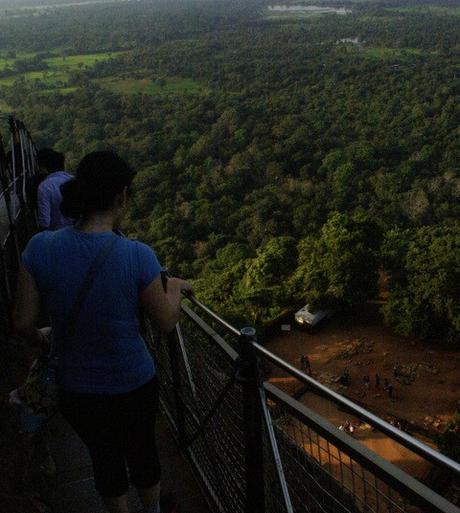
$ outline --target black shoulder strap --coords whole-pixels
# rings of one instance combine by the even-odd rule
[[[101,250],[89,268],[86,278],[81,287],[75,302],[71,310],[70,311],[66,321],[67,326],[65,339],[72,338],[75,333],[76,327],[81,309],[92,287],[98,272],[117,241],[119,237],[113,234],[104,244]]]

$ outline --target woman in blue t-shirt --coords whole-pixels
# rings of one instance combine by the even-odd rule
[[[146,513],[159,513],[160,468],[155,441],[155,421],[158,403],[158,387],[154,362],[140,334],[138,312],[141,307],[164,334],[172,331],[179,318],[182,291],[191,289],[185,281],[171,277],[164,292],[160,274],[161,267],[153,250],[144,244],[119,237],[113,230],[119,226],[127,207],[134,173],[123,159],[111,151],[89,153],[79,164],[75,178],[62,186],[63,202],[61,207],[63,214],[77,220],[75,225],[53,232],[47,231],[34,235],[23,253],[14,316],[17,331],[31,337],[41,338],[41,333],[36,327],[40,301],[45,304],[50,315],[58,360],[57,380],[60,386],[60,410],[88,447],[93,462],[95,483],[110,513],[128,513],[127,497],[128,483],[126,464],[129,468],[131,481],[137,487]],[[80,307],[72,338],[68,336],[67,329],[79,295],[91,269],[97,260],[99,269]]]

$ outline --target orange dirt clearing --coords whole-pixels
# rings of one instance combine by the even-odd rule
[[[350,314],[330,319],[315,333],[310,333],[292,325],[292,331],[280,333],[270,337],[266,343],[266,347],[299,369],[302,355],[308,355],[314,378],[389,421],[396,420],[407,423],[408,432],[435,448],[434,436],[444,430],[447,422],[455,412],[460,394],[460,353],[442,348],[433,341],[421,341],[396,335],[388,328],[384,327],[378,312],[378,305],[370,303]],[[382,434],[362,426],[354,432],[354,437],[371,449],[415,477],[422,479],[427,475],[430,465],[419,457]],[[302,402],[337,426],[347,421],[357,420],[328,401],[307,391],[301,398]],[[270,381],[291,394],[295,389],[295,382],[281,380],[287,376],[282,370],[270,366]],[[347,367],[351,380],[350,386],[346,387],[338,383],[338,378]],[[385,377],[393,386],[393,399],[382,389]],[[370,377],[370,384],[367,389],[364,380],[365,375]],[[375,375],[380,375],[380,386],[376,387]]]

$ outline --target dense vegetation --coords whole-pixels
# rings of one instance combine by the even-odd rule
[[[344,15],[296,11],[269,11],[266,0],[164,0],[62,7],[34,16],[28,12],[0,17],[0,110],[13,109],[22,117],[40,145],[51,145],[66,152],[70,169],[87,150],[113,146],[137,167],[136,197],[127,226],[129,232],[151,243],[167,266],[174,272],[194,279],[199,295],[224,314],[264,322],[307,301],[314,307],[343,308],[375,296],[379,269],[390,275],[390,297],[384,308],[385,319],[404,334],[435,335],[457,342],[460,332],[459,256],[460,251],[460,12],[453,1],[336,2],[352,12]],[[308,3],[299,0],[279,3],[299,5]]]

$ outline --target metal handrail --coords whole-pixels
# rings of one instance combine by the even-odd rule
[[[193,322],[208,336],[220,347],[227,356],[233,360],[236,360],[238,357],[238,353],[221,337],[209,326],[191,309],[185,305],[181,305],[182,310],[189,318]]]
[[[224,328],[233,335],[237,337],[241,336],[240,330],[236,329],[230,324],[215,313],[209,308],[201,302],[193,295],[183,291],[183,295],[192,303],[203,311],[210,317]]]
[[[313,390],[367,422],[400,443],[402,445],[431,462],[459,475],[460,475],[460,464],[456,462],[439,452],[426,445],[415,438],[400,430],[369,411],[343,396],[332,390],[311,377],[307,375],[256,342],[252,343],[257,352],[310,387]]]

